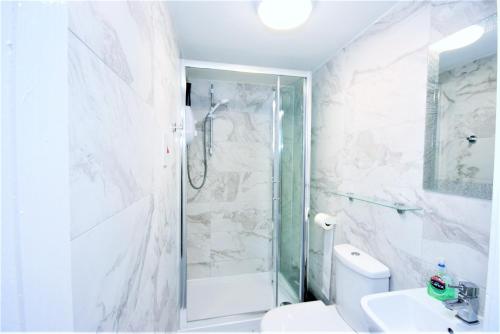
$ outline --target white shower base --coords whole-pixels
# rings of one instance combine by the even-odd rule
[[[238,318],[245,321],[252,320],[253,324],[257,323],[265,312],[274,307],[273,298],[273,287],[272,280],[274,273],[270,272],[255,273],[239,275],[193,279],[187,281],[187,318],[188,324],[187,328],[202,327],[204,323],[211,326],[226,323],[229,317],[235,318],[234,315],[246,315]],[[284,278],[279,276],[279,303],[285,301],[296,302],[297,298]],[[234,321],[230,323],[234,326]],[[219,321],[213,318],[219,318]]]

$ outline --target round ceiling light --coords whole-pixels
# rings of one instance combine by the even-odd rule
[[[432,45],[431,48],[436,51],[439,52],[449,51],[465,47],[475,42],[481,38],[485,32],[484,28],[480,26],[476,25],[472,25],[448,36]]]
[[[280,30],[286,30],[295,28],[306,22],[309,17],[312,10],[312,0],[261,0],[258,9],[258,14],[262,22],[267,26],[273,29]]]

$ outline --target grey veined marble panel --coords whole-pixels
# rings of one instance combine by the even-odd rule
[[[178,167],[180,147],[170,128],[171,124],[179,121],[178,107],[180,103],[179,84],[179,56],[166,7],[160,2],[81,2],[68,2],[70,18],[68,44],[69,113],[72,263],[73,302],[75,331],[172,331],[178,328],[179,297],[178,250],[177,240],[179,216],[179,182]],[[170,155],[165,157],[165,144],[169,147]]]
[[[401,2],[313,74],[313,105],[311,203],[311,214],[326,212],[335,216],[338,226],[333,238],[313,225],[310,242],[310,282],[319,294],[328,294],[335,285],[335,268],[330,278],[332,263],[332,238],[334,244],[347,242],[367,252],[387,265],[391,271],[390,289],[395,290],[409,288],[422,287],[433,271],[438,257],[445,257],[451,274],[455,279],[468,279],[485,288],[486,282],[491,201],[427,191],[423,188],[427,82],[428,46],[443,35],[460,29],[490,16],[496,9],[493,1],[435,1],[429,2]],[[417,205],[422,211],[400,215],[393,210],[341,198],[334,195],[335,191],[348,192]],[[484,301],[484,292],[479,298]]]

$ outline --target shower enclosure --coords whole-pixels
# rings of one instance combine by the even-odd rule
[[[190,143],[184,142],[182,174],[181,281],[181,326],[187,328],[231,321],[242,321],[257,317],[268,310],[283,303],[295,303],[303,300],[305,293],[307,266],[307,232],[309,196],[310,100],[310,73],[306,72],[184,61],[183,84],[188,86],[192,117],[197,133]]]

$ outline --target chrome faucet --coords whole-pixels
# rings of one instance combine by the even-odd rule
[[[478,296],[479,294],[479,288],[476,284],[469,282],[465,281],[461,281],[457,286],[450,285],[449,287],[458,289],[458,297],[457,299],[445,301],[443,302],[446,308],[457,311],[456,317],[469,324],[474,324],[479,322],[478,318],[479,302]]]

